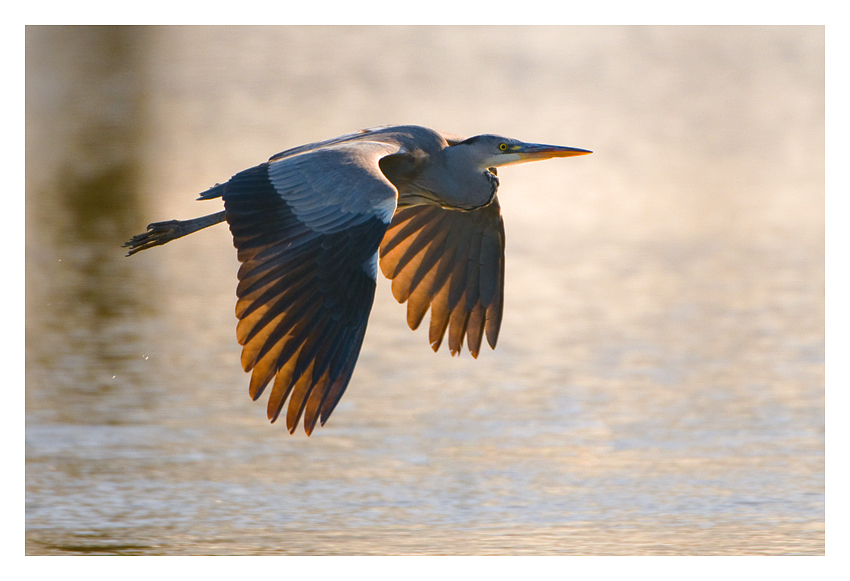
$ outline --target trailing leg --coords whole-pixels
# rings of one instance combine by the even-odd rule
[[[130,256],[140,251],[163,244],[219,223],[225,221],[225,210],[220,212],[188,220],[175,220],[153,223],[148,226],[146,231],[135,236],[122,246],[130,249],[126,256]]]

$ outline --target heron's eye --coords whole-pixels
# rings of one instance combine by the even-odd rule
[[[500,151],[506,151],[508,147],[507,144],[503,143],[502,142],[499,146]]]

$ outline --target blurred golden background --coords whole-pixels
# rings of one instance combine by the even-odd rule
[[[26,27],[26,551],[30,554],[112,553],[123,554],[824,554],[824,31],[821,27]],[[265,421],[265,403],[251,403],[235,337],[235,252],[225,225],[127,259],[120,245],[151,222],[218,211],[220,202],[195,202],[198,192],[285,149],[369,126],[414,123],[462,135],[496,133],[524,140],[592,149],[593,156],[506,168],[498,172],[507,239],[505,315],[498,348],[473,359],[429,351],[426,331],[412,332],[382,279],[360,360],[345,396],[329,422],[309,438]]]

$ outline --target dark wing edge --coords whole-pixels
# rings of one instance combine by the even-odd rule
[[[392,293],[399,303],[407,302],[407,320],[411,329],[417,329],[429,307],[431,311],[429,342],[434,351],[438,350],[446,333],[451,354],[459,354],[465,337],[472,357],[477,357],[485,334],[490,348],[495,348],[503,313],[505,233],[498,200],[495,196],[489,205],[470,211],[463,211],[428,205],[407,206],[398,209],[381,243],[380,264],[383,274],[392,281]]]
[[[286,200],[287,192],[279,192],[269,174],[267,163],[237,174],[227,183],[208,192],[223,196],[226,214],[240,263],[237,291],[237,340],[243,347],[241,362],[245,371],[252,372],[249,389],[251,399],[258,399],[268,384],[274,380],[268,403],[268,417],[274,423],[289,398],[286,420],[287,429],[293,434],[303,414],[305,431],[309,436],[318,422],[324,424],[341,398],[351,378],[363,341],[376,287],[374,267],[378,247],[388,225],[375,215],[342,212],[332,232],[311,227]]]

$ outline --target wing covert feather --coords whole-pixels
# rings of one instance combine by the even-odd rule
[[[237,341],[243,346],[242,367],[252,375],[248,391],[255,401],[273,380],[268,403],[268,418],[275,422],[287,401],[286,428],[293,433],[302,417],[306,434],[327,420],[350,381],[363,339],[375,293],[375,256],[395,206],[396,190],[379,170],[378,160],[393,149],[387,145],[372,142],[336,145],[328,150],[310,151],[287,157],[241,172],[215,190],[221,194],[240,264],[237,289]]]

